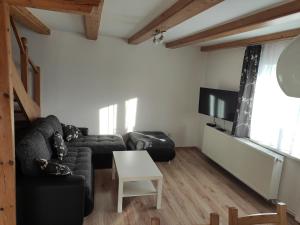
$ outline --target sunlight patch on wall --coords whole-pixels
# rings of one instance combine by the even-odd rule
[[[136,114],[137,110],[138,98],[134,98],[127,100],[125,103],[125,108],[126,112],[125,117],[125,127],[127,132],[131,132],[134,131],[136,123]]]
[[[220,118],[225,118],[225,109],[224,111],[225,107],[225,102],[222,100],[218,99],[217,105],[218,103],[217,112],[217,117]]]
[[[118,107],[117,104],[113,104],[115,105],[112,105],[99,109],[99,133],[100,135],[109,134],[116,134],[117,122],[117,111]]]

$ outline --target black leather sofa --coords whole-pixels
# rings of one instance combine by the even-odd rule
[[[47,116],[49,117],[38,119],[25,133],[24,131],[21,139],[16,141],[17,182],[17,225],[82,225],[84,216],[86,216],[93,210],[94,204],[94,168],[106,168],[111,166],[112,158],[112,151],[126,150],[122,137],[113,135],[107,136],[88,136],[88,129],[81,129],[84,135],[79,138],[75,141],[68,143],[68,155],[63,159],[62,164],[69,166],[74,175],[64,177],[48,176],[42,175],[34,159],[42,158],[50,160],[53,156],[52,145],[52,136],[56,130],[63,135],[62,125],[56,116]]]

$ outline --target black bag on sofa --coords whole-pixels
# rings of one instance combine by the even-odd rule
[[[127,146],[128,150],[147,150],[149,154],[155,162],[156,161],[168,161],[173,160],[176,154],[175,149],[175,144],[165,133],[157,131],[137,131],[135,132],[128,133]]]

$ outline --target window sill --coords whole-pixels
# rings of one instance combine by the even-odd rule
[[[268,146],[267,146],[249,138],[242,138],[244,139],[255,144],[259,146],[267,149],[275,153],[279,154],[283,156],[297,161],[300,162],[300,158],[297,157],[281,151],[272,147]]]

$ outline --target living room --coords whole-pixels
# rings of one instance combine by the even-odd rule
[[[1,184],[0,222],[6,225],[37,225],[152,224],[185,224],[212,224],[215,214],[221,224],[228,224],[230,207],[236,207],[242,216],[251,214],[275,212],[276,204],[281,202],[286,204],[288,224],[298,224],[300,219],[300,180],[298,174],[300,169],[299,134],[296,129],[299,124],[299,99],[296,93],[300,75],[292,75],[292,81],[280,80],[275,67],[271,72],[261,68],[273,59],[275,66],[279,58],[283,58],[285,50],[298,48],[300,1],[267,0],[263,1],[199,1],[153,0],[149,1],[89,0],[84,1],[48,0],[35,1],[3,0],[1,4],[0,19],[2,29],[0,33],[1,59],[1,92],[10,94],[1,100],[0,119],[2,118],[0,139],[2,155],[0,152]],[[216,110],[205,112],[200,110],[207,100],[203,92],[204,88],[212,93],[220,91],[223,101],[227,92],[233,92],[235,104],[231,108],[231,116],[225,119],[219,104],[213,106]],[[58,154],[53,140],[55,135],[63,137],[63,159],[53,157]],[[155,189],[142,194],[146,186],[129,186],[138,183],[140,178]],[[260,74],[269,74],[276,87],[267,85]],[[244,107],[251,107],[250,117],[239,116]],[[270,96],[263,93],[273,91],[276,100],[265,102]],[[15,76],[7,80],[9,72],[20,75],[20,82]],[[272,139],[268,133],[283,135]],[[242,105],[247,97],[252,104]],[[132,181],[134,174],[144,174]],[[255,91],[246,88],[254,84]],[[292,57],[288,54],[288,61],[294,62]],[[67,140],[69,131],[73,140]],[[60,167],[60,171],[49,171]]]

